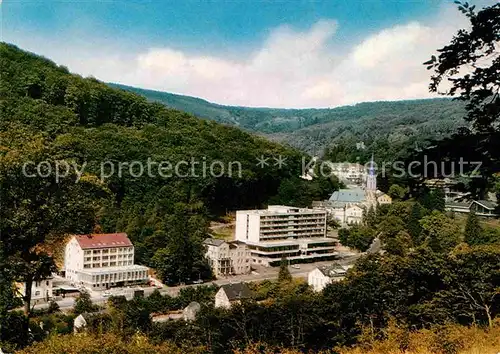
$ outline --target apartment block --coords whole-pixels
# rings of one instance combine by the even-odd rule
[[[324,210],[318,210],[274,205],[262,210],[254,210],[236,211],[236,240],[244,242],[250,250],[252,263],[267,266],[273,266],[278,264],[283,256],[293,263],[312,260],[325,260],[334,258],[336,254],[335,250],[336,242],[332,239],[326,237],[327,228],[326,223],[328,213]]]
[[[237,241],[228,241],[228,242],[219,239],[207,238],[203,243],[206,248],[206,256],[211,266],[213,272],[216,277],[222,276],[251,273],[251,258],[249,249],[245,243]]]
[[[144,283],[148,281],[148,269],[147,267],[134,264],[134,249],[133,245],[125,233],[114,233],[112,234],[104,234],[74,235],[66,245],[65,252],[65,277],[71,280],[74,284],[95,289],[105,289],[110,287]]]

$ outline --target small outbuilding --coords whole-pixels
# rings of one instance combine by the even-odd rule
[[[190,321],[194,321],[198,312],[201,310],[201,305],[197,302],[191,302],[188,306],[184,308],[183,313],[183,318],[186,322]]]
[[[241,300],[248,299],[252,298],[252,293],[247,284],[243,283],[236,283],[234,284],[229,284],[223,285],[215,295],[215,307],[229,308],[235,303],[241,303]]]
[[[73,324],[73,329],[74,333],[79,333],[85,331],[87,326],[91,322],[92,318],[96,317],[105,313],[105,312],[106,311],[102,310],[101,311],[88,313],[90,312],[83,313],[79,315],[74,319]]]

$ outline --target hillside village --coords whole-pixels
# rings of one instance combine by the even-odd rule
[[[372,156],[366,170],[362,165],[353,163],[336,163],[331,165],[334,174],[346,187],[333,192],[327,201],[313,201],[310,209],[291,206],[271,205],[266,209],[237,211],[231,235],[221,238],[206,238],[203,242],[206,257],[214,278],[224,282],[221,288],[234,285],[244,287],[245,282],[256,281],[278,277],[277,272],[272,270],[285,262],[297,277],[302,277],[316,291],[322,291],[330,282],[342,280],[361,254],[358,250],[343,246],[339,240],[337,228],[328,227],[332,221],[341,229],[367,224],[367,213],[376,213],[376,208],[393,203],[391,197],[377,189],[377,179]],[[90,292],[93,301],[101,302],[107,297],[121,295],[131,298],[139,294],[149,296],[156,288],[165,294],[175,294],[175,289],[166,286],[155,275],[154,269],[134,264],[134,247],[126,233],[75,235],[69,238],[65,246],[63,267],[55,274],[32,283],[31,298],[38,308],[48,306],[49,302],[59,300],[58,305],[69,309],[73,305],[65,298],[78,296],[82,292]],[[483,218],[494,218],[497,206],[494,201],[474,200],[467,202],[467,194],[454,191],[452,182],[448,180],[433,187],[444,192],[445,210],[450,213],[468,214],[472,212]],[[383,250],[379,236],[374,236],[366,252],[370,254],[379,253]],[[201,284],[212,279],[187,279],[190,284]],[[19,283],[20,293],[26,296],[26,284]],[[218,304],[220,296],[216,295],[214,302],[217,308]],[[244,290],[247,298],[250,291]],[[229,307],[227,300],[225,307]]]
[[[365,2],[218,2],[146,2],[3,2],[0,66],[0,354],[148,354],[277,354],[498,354],[500,350],[500,18],[500,4],[457,2],[448,4]]]

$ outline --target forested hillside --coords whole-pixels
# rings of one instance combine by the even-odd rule
[[[15,243],[15,236],[29,238],[27,231],[3,220],[22,220],[23,225],[33,228],[34,245],[43,240],[42,232],[33,225],[38,223],[49,230],[51,225],[42,225],[38,193],[43,196],[44,188],[76,201],[84,200],[73,185],[82,186],[84,182],[94,181],[106,196],[102,199],[90,197],[88,206],[92,205],[97,211],[95,224],[89,209],[88,222],[80,230],[87,231],[96,224],[97,230],[107,232],[126,231],[134,242],[138,261],[149,265],[156,250],[171,246],[181,247],[179,240],[187,234],[196,239],[194,251],[176,249],[175,254],[188,258],[191,253],[195,262],[201,251],[198,241],[206,237],[208,221],[231,210],[261,207],[272,197],[283,203],[290,197],[280,192],[282,183],[300,185],[299,193],[303,204],[308,204],[312,198],[325,198],[336,186],[335,181],[325,180],[307,182],[300,179],[302,154],[297,151],[218,123],[199,119],[191,115],[150,102],[138,95],[110,87],[94,79],[80,77],[44,58],[23,51],[12,45],[0,44],[0,62],[1,78],[0,97],[2,148],[2,233],[14,238],[9,242]],[[47,160],[53,170],[58,161],[71,165],[71,178],[78,177],[73,166],[84,172],[78,183],[68,177],[56,182],[54,172],[45,178],[31,178],[22,175],[22,163],[30,162],[29,173],[36,173],[36,164]],[[271,159],[280,155],[286,158],[286,164],[280,167],[270,163],[266,168],[258,167],[256,157],[265,156]],[[172,166],[162,176],[158,171],[158,164],[164,161]],[[16,206],[24,203],[27,210],[19,210]],[[147,161],[155,162],[150,173]],[[23,190],[28,184],[35,190]],[[210,165],[217,161],[212,174]]]
[[[321,155],[324,151],[338,145],[348,150],[350,154],[364,156],[362,151],[354,152],[357,142],[364,142],[366,150],[372,151],[392,157],[417,145],[421,147],[426,145],[426,141],[450,136],[459,127],[465,125],[463,118],[465,114],[464,104],[447,99],[437,99],[390,102],[370,102],[329,109],[283,109],[236,107],[217,105],[198,98],[136,88],[127,86],[110,84],[142,95],[151,101],[159,102],[173,108],[192,113],[200,117],[241,127],[248,130],[265,134],[271,139],[288,143],[292,146],[312,154]]]
[[[350,107],[342,107],[335,111],[336,118],[331,119],[321,124],[317,124],[286,134],[282,133],[274,135],[280,140],[309,153],[320,155],[324,153],[331,159],[338,161],[353,161],[359,156],[361,160],[366,160],[373,152],[378,158],[389,159],[396,159],[415,149],[420,149],[428,145],[429,141],[442,139],[451,135],[461,126],[467,125],[463,118],[465,114],[464,105],[455,101],[439,99],[423,100],[392,102],[361,103]],[[344,155],[336,156],[331,154],[332,150],[343,150]],[[364,147],[357,148],[357,143],[363,143]]]

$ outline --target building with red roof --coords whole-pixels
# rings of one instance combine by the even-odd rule
[[[133,246],[131,242],[126,233],[110,233],[108,234],[97,234],[79,235],[75,235],[76,240],[82,249],[97,249],[101,248],[124,247],[131,247]]]
[[[90,288],[94,290],[103,290],[115,286],[123,286],[148,282],[148,268],[144,266],[134,264],[134,248],[132,243],[126,233],[111,233],[107,234],[99,234],[73,235],[65,247],[65,254],[64,269],[66,278],[71,280],[77,286],[81,286]]]

